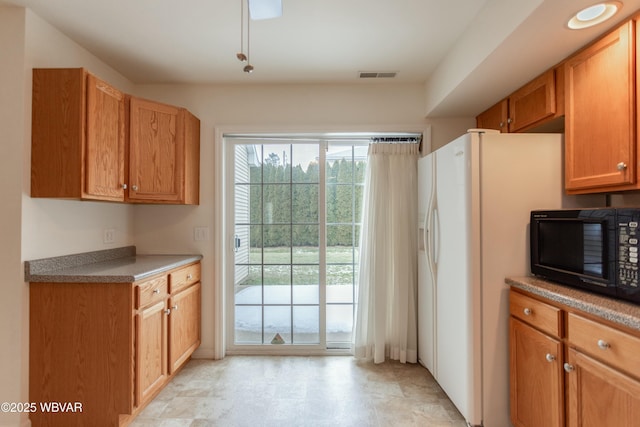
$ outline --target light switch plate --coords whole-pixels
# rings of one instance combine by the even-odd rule
[[[194,240],[197,241],[205,241],[209,240],[209,228],[205,226],[198,226],[194,227]]]
[[[115,241],[115,229],[104,229],[103,236],[103,241],[105,244],[114,243]]]

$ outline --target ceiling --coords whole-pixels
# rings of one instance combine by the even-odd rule
[[[6,3],[28,8],[89,50],[135,84],[318,84],[425,83],[426,114],[430,116],[473,116],[582,46],[640,7],[640,0],[627,0],[614,22],[579,32],[567,30],[565,23],[572,13],[594,0],[283,0],[283,17],[251,22],[250,60],[255,69],[251,74],[244,73],[236,55],[240,50],[241,0],[0,0]],[[394,79],[358,79],[358,72],[398,72]]]

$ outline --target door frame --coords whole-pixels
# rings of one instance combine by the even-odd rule
[[[224,139],[224,134],[253,134],[257,135],[274,134],[327,134],[368,133],[422,133],[421,156],[425,155],[432,151],[431,124],[425,124],[369,124],[361,125],[326,126],[311,125],[292,126],[254,125],[219,126],[214,128],[214,193],[208,197],[213,197],[213,236],[212,243],[215,255],[213,261],[213,300],[210,304],[205,301],[203,308],[209,306],[213,308],[214,325],[213,330],[214,347],[211,352],[214,359],[221,359],[228,354],[251,354],[249,350],[241,352],[227,348],[227,338],[229,327],[226,314],[228,287],[226,281],[229,271],[233,271],[233,259],[229,270],[229,248],[233,246],[234,231],[226,229],[227,219],[233,212],[233,206],[229,206],[225,191],[229,179],[233,180],[226,162],[230,145]],[[298,354],[305,355],[351,355],[351,350],[333,350],[321,349],[311,352],[306,348]],[[290,348],[287,354],[295,355]]]

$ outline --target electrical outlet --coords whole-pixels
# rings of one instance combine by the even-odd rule
[[[205,241],[209,240],[209,228],[205,226],[196,226],[198,227],[194,227],[194,241]]]
[[[104,229],[103,236],[103,242],[106,244],[114,243],[115,241],[115,229]]]

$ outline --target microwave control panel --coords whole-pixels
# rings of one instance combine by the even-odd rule
[[[617,228],[618,232],[618,287],[638,288],[640,281],[638,267],[639,244],[640,238],[640,216],[637,210],[630,210],[623,209],[618,214]]]

